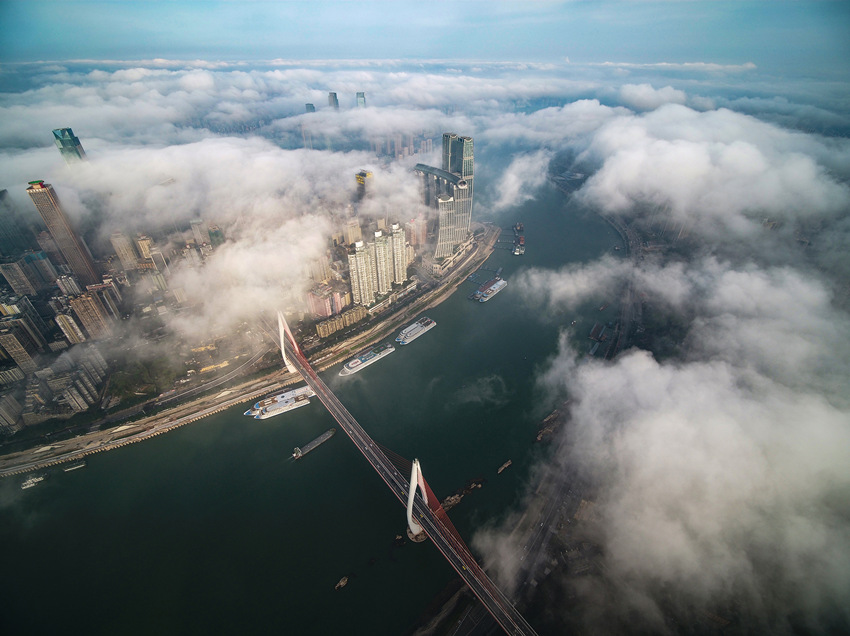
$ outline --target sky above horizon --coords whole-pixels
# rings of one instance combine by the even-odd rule
[[[2,63],[83,59],[140,60],[158,58],[191,59],[459,59],[497,61],[676,62],[753,63],[765,70],[822,73],[845,72],[850,54],[850,3],[827,0],[811,2],[784,1],[590,2],[438,2],[427,5],[411,1],[385,2],[321,1],[315,2],[217,1],[147,2],[6,0],[0,7],[4,35],[0,53]]]

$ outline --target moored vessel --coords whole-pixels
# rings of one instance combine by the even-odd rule
[[[507,281],[503,279],[493,281],[482,293],[478,300],[482,303],[486,302],[506,287]]]
[[[408,344],[431,329],[436,326],[436,322],[427,317],[423,317],[412,324],[404,328],[395,339],[400,345],[404,345]]]
[[[341,376],[347,376],[358,372],[396,350],[391,343],[384,343],[375,347],[367,352],[352,359],[345,364],[339,374]]]
[[[32,476],[22,483],[21,488],[26,489],[30,488],[34,486],[38,483],[44,480],[46,478],[43,476]]]
[[[84,468],[87,464],[85,460],[81,460],[70,465],[64,468],[64,472],[68,472],[79,469]]]
[[[252,408],[246,411],[244,415],[253,417],[256,419],[266,419],[306,405],[310,403],[309,398],[316,395],[308,385],[300,388],[290,390],[270,396],[254,404]]]

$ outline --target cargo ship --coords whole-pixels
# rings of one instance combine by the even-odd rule
[[[258,402],[250,409],[243,414],[257,419],[266,419],[292,410],[309,404],[309,398],[316,395],[308,385],[297,389],[289,390],[266,398]]]
[[[22,483],[21,488],[26,489],[30,488],[34,486],[38,483],[44,480],[46,478],[43,476],[32,476]]]
[[[303,447],[295,447],[293,451],[292,456],[295,460],[299,459],[330,439],[335,433],[337,429],[332,428],[313,440]]]
[[[427,317],[423,317],[414,323],[403,329],[396,338],[395,341],[402,345],[408,344],[429,330],[436,326],[436,322]]]
[[[341,376],[347,376],[359,372],[359,371],[395,351],[393,345],[389,343],[384,343],[363,354],[358,356],[347,362],[343,367],[339,374]]]
[[[488,283],[486,287],[481,293],[478,301],[482,303],[486,302],[506,287],[508,281],[501,279],[491,281],[492,285]]]

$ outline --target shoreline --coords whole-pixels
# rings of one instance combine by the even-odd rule
[[[88,433],[66,440],[0,456],[0,479],[55,467],[66,462],[78,461],[94,454],[111,450],[152,438],[242,403],[253,401],[301,380],[300,376],[277,369],[262,377],[221,390],[217,394],[194,399],[130,424],[118,422],[116,426],[105,430]],[[395,312],[368,330],[336,345],[329,353],[324,350],[317,351],[317,371],[322,372],[351,356],[353,350],[357,351],[382,338],[396,329],[411,316],[435,307],[452,296],[472,272],[479,268],[493,253],[502,228],[486,223],[484,236],[461,262],[440,282],[439,286]],[[222,399],[236,392],[234,398]]]

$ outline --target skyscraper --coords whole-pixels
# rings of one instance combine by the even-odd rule
[[[392,249],[390,243],[390,237],[385,235],[382,231],[376,231],[374,235],[375,272],[376,274],[376,290],[377,294],[382,295],[386,294],[390,291],[393,280],[393,258]]]
[[[356,100],[357,108],[365,108],[366,106],[365,92],[356,92]]]
[[[363,200],[366,194],[366,188],[367,180],[372,178],[372,173],[362,168],[356,175],[357,189],[356,200],[359,202]]]
[[[316,109],[313,103],[307,103],[306,102],[305,107],[307,113],[312,113],[316,112]]]
[[[16,259],[12,258],[0,263],[0,271],[16,294],[23,295],[34,295],[43,289],[52,286],[59,275],[43,251],[35,252],[30,251]]]
[[[94,284],[99,282],[98,274],[89,250],[83,241],[74,233],[66,216],[62,210],[56,194],[51,185],[39,180],[30,182],[27,192],[38,210],[47,227],[48,231],[76,277],[84,284]]]
[[[338,111],[339,109],[339,104],[336,92],[329,92],[328,97],[328,105]]]
[[[2,326],[0,329],[0,345],[24,373],[28,375],[33,373],[39,368],[33,358],[37,354],[37,349],[25,330],[18,326]]]
[[[52,131],[58,148],[66,163],[70,166],[83,161],[87,161],[87,156],[79,140],[73,133],[72,128],[61,128]]]
[[[437,243],[434,258],[440,260],[452,255],[459,245],[465,241],[469,232],[473,200],[474,156],[472,138],[459,136],[454,133],[445,133],[443,137],[442,158],[442,170],[418,163],[415,168],[422,178],[424,203],[439,210]]]

